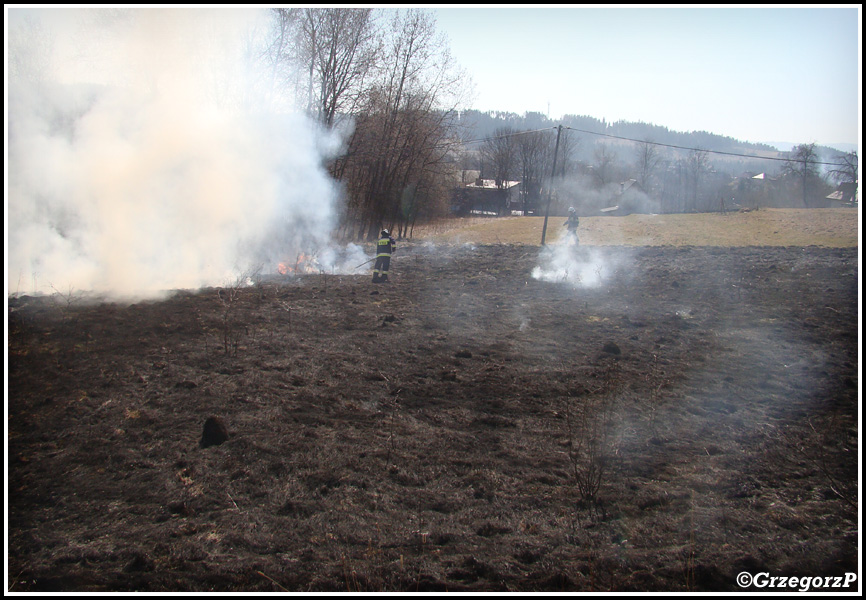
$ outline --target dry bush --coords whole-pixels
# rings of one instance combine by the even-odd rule
[[[617,419],[616,403],[620,386],[619,370],[614,362],[603,369],[599,387],[588,394],[578,403],[569,397],[565,404],[565,423],[567,439],[568,455],[574,483],[584,506],[595,508],[601,508],[600,490],[607,474],[618,443],[614,430]]]

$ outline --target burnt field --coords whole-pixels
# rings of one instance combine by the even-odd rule
[[[744,247],[580,248],[575,257],[587,270],[541,280],[533,278],[540,247],[519,245],[443,246],[400,245],[389,284],[374,286],[368,276],[312,275],[263,279],[256,284],[177,293],[165,300],[132,304],[94,303],[72,296],[9,298],[7,434],[8,591],[738,591],[738,573],[804,577],[858,573],[858,248]],[[228,440],[203,447],[203,423],[213,415],[226,425]]]

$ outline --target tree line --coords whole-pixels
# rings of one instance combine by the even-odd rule
[[[845,184],[856,190],[858,167],[858,153],[833,153],[829,163],[822,157],[816,144],[800,144],[787,153],[775,151],[772,157],[718,154],[700,148],[672,147],[649,140],[630,140],[597,138],[584,132],[563,126],[558,148],[554,146],[558,133],[552,128],[524,131],[500,126],[488,136],[477,141],[476,149],[463,152],[461,166],[463,172],[478,173],[479,177],[494,181],[497,187],[506,188],[509,181],[520,180],[521,205],[528,211],[537,214],[541,212],[563,215],[571,205],[583,214],[595,214],[603,208],[625,202],[633,212],[704,212],[737,208],[782,207],[812,208],[830,205],[826,198],[837,185]],[[623,198],[625,189],[631,190],[628,198]],[[557,167],[553,171],[554,153]]]

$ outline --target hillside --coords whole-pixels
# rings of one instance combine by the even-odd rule
[[[552,120],[539,112],[529,112],[522,115],[504,112],[469,110],[461,113],[460,122],[466,129],[465,139],[481,139],[494,134],[497,128],[508,127],[518,130],[528,130],[543,129],[563,125],[585,133],[590,148],[598,140],[613,142],[618,138],[628,138],[634,140],[647,140],[660,144],[761,156],[780,157],[794,145],[809,142],[805,140],[783,146],[775,146],[770,143],[758,143],[743,141],[724,135],[702,131],[683,132],[670,130],[666,127],[649,123],[622,121],[611,122],[584,115],[564,115],[560,121]],[[843,149],[824,146],[818,146],[819,155],[826,159],[851,151],[851,144],[845,144]]]

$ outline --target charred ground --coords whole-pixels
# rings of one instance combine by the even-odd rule
[[[392,283],[374,287],[367,276],[312,275],[263,281],[254,286],[180,292],[160,302],[90,304],[72,296],[10,298],[8,352],[8,572],[11,591],[374,591],[736,590],[739,571],[805,576],[858,572],[858,249],[786,248],[604,248],[615,268],[593,289],[532,279],[540,248],[517,245],[426,247],[403,245],[392,267]],[[220,417],[231,435],[223,444],[201,447],[202,427],[210,416]]]

